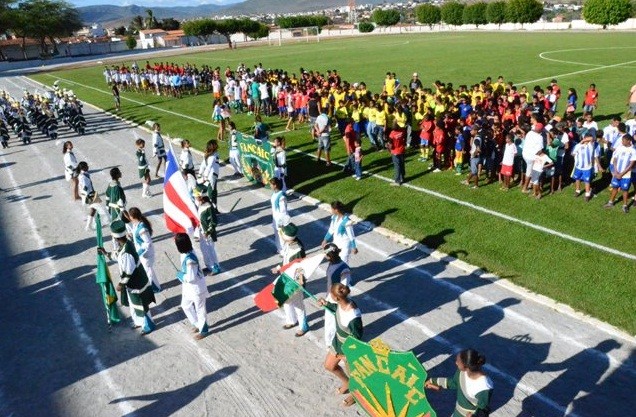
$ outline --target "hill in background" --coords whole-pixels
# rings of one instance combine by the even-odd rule
[[[151,7],[154,16],[159,20],[170,17],[180,20],[215,16],[234,15],[277,14],[306,12],[322,10],[337,7],[347,7],[348,0],[325,0],[318,2],[314,0],[245,0],[245,1],[227,5],[208,4],[188,7]],[[149,7],[138,6],[134,5],[128,6],[98,5],[94,6],[77,7],[81,18],[86,25],[99,23],[107,27],[110,26],[127,25],[133,17],[137,15],[146,16],[146,11]],[[365,0],[364,4],[371,4],[382,3],[382,0]]]

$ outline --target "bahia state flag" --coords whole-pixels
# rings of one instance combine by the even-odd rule
[[[297,259],[285,265],[281,269],[281,274],[270,284],[264,288],[255,296],[255,305],[264,312],[272,311],[280,307],[297,291],[302,291],[314,298],[315,298],[304,289],[300,282],[308,279],[318,267],[324,258],[324,254],[318,254],[314,256],[301,259]]]
[[[96,282],[99,286],[101,291],[102,297],[106,311],[107,319],[107,324],[120,323],[120,318],[116,304],[117,300],[117,293],[111,279],[108,266],[107,267],[105,256],[102,254],[98,253],[97,256]],[[96,219],[97,247],[103,247],[103,240],[101,218],[98,212],[96,215]]]
[[[168,229],[174,233],[186,233],[191,234],[199,224],[196,207],[190,196],[187,184],[181,172],[171,145],[167,153],[166,171],[164,181],[163,198],[164,218]]]

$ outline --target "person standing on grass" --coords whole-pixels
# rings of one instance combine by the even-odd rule
[[[544,148],[544,140],[542,134],[544,127],[543,123],[536,122],[532,127],[532,129],[527,132],[525,137],[522,155],[526,163],[526,178],[521,190],[524,194],[530,192],[529,188],[532,172],[534,162],[539,151]]]
[[[360,180],[362,177],[362,164],[363,154],[361,145],[361,141],[360,137],[355,139],[354,160],[354,175],[356,180]]]
[[[486,362],[486,358],[474,349],[467,349],[460,352],[456,357],[455,363],[458,369],[452,378],[430,378],[425,381],[424,388],[436,391],[443,389],[457,390],[456,405],[452,417],[484,417],[490,414],[490,404],[493,388],[492,382],[482,369]]]
[[[175,235],[175,244],[180,255],[181,269],[177,272],[176,277],[182,284],[182,294],[181,307],[193,328],[192,330],[195,335],[196,340],[204,339],[209,333],[209,329],[207,323],[207,316],[206,301],[209,294],[205,280],[205,277],[202,271],[197,257],[194,252],[190,238],[186,233],[179,233]]]
[[[609,201],[605,204],[604,208],[612,208],[615,203],[614,201],[620,187],[622,191],[623,201],[622,211],[627,214],[629,212],[628,193],[631,183],[632,170],[636,164],[636,150],[632,143],[632,136],[624,134],[621,139],[621,145],[617,146],[612,159],[611,164],[612,168],[611,192]]]
[[[341,395],[349,393],[349,378],[342,366],[339,363],[346,360],[342,347],[346,339],[350,336],[358,340],[362,338],[363,332],[363,325],[361,316],[361,312],[354,301],[349,298],[350,288],[339,282],[335,282],[330,289],[330,293],[333,303],[322,298],[317,301],[319,305],[327,308],[334,315],[336,323],[336,333],[326,356],[324,364],[325,369],[334,374],[340,380],[341,385],[336,392]],[[343,406],[352,406],[355,402],[354,398],[350,393],[343,401]]]
[[[471,131],[470,152],[469,150],[470,160],[469,164],[470,166],[470,171],[467,178],[461,183],[468,186],[474,178],[474,185],[470,187],[475,189],[479,187],[479,172],[481,168],[481,161],[482,159],[481,154],[482,138],[478,135],[479,127],[475,124],[471,127]]]
[[[585,94],[584,99],[583,111],[586,113],[593,113],[598,107],[598,98],[599,96],[597,88],[596,90],[596,86],[593,82],[588,89]]]
[[[454,159],[454,164],[456,172],[455,175],[460,176],[463,170],[463,162],[465,142],[463,131],[461,126],[457,125],[454,130],[455,130],[455,137],[454,148],[455,152]]]
[[[229,121],[230,136],[230,140],[229,161],[233,168],[235,176],[243,176],[241,161],[240,163],[240,157],[238,141],[237,135],[238,131],[237,131],[235,123],[233,121]]]
[[[161,133],[161,126],[156,122],[153,126],[153,132],[152,136],[153,146],[153,157],[156,157],[158,160],[156,169],[155,174],[155,178],[159,178],[159,170],[163,162],[165,167],[167,161],[167,157],[164,142]]]
[[[421,130],[420,133],[420,151],[421,155],[419,161],[423,162],[428,160],[429,156],[430,145],[432,141],[434,129],[435,129],[435,122],[433,114],[429,112],[424,115],[424,116],[422,121],[420,125]]]
[[[405,163],[406,141],[406,134],[405,129],[399,127],[396,121],[394,121],[393,128],[390,133],[387,143],[387,146],[390,151],[394,167],[394,182],[390,184],[393,186],[401,186],[405,179]]]
[[[433,133],[433,137],[434,157],[433,166],[434,168],[433,173],[441,172],[442,168],[442,164],[443,156],[445,151],[446,133],[444,129],[445,126],[443,121],[441,118],[436,121],[435,126]]]
[[[531,184],[533,188],[533,193],[534,197],[538,200],[542,198],[542,176],[547,168],[550,168],[553,164],[551,160],[542,148],[538,152],[534,161],[533,160],[531,175]]]
[[[591,182],[593,178],[594,167],[595,165],[599,173],[603,171],[599,160],[600,154],[599,146],[595,142],[595,138],[593,132],[588,132],[578,144],[573,148],[572,155],[574,158],[574,170],[571,178],[575,181],[575,197],[581,196],[581,180],[585,185],[585,201],[589,202],[592,197]]]
[[[321,162],[321,156],[324,149],[325,154],[326,166],[330,166],[331,164],[330,154],[331,144],[330,140],[331,124],[328,114],[329,110],[329,105],[327,104],[322,108],[322,112],[317,118],[314,124],[314,137],[318,139],[317,162]]]
[[[510,181],[513,174],[513,170],[514,160],[517,153],[517,147],[514,142],[514,134],[508,133],[506,136],[506,142],[504,147],[503,158],[501,164],[501,168],[500,172],[503,177],[503,185],[501,189],[507,192],[510,188]]]
[[[65,177],[66,181],[70,182],[71,186],[72,194],[73,201],[80,200],[78,189],[78,177],[79,173],[77,170],[78,163],[76,158],[73,152],[73,145],[71,141],[66,141],[63,146],[63,151],[64,157],[63,157],[65,168]]]
[[[120,111],[121,107],[121,102],[120,93],[118,88],[116,84],[112,84],[112,93],[115,104],[115,108],[117,112]]]

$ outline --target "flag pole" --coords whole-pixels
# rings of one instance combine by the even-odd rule
[[[169,261],[177,272],[180,271],[167,253],[165,250],[164,253]]]

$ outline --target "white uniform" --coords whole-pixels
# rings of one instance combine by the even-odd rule
[[[287,200],[283,191],[281,190],[273,194],[270,200],[271,204],[273,220],[272,221],[272,226],[275,234],[274,238],[277,250],[277,252],[282,253],[283,247],[280,236],[278,232],[279,228],[283,226],[282,221],[289,216],[287,209]]]
[[[153,291],[157,292],[161,291],[161,285],[157,277],[154,269],[155,255],[154,247],[151,236],[149,231],[142,222],[140,222],[133,226],[132,232],[134,245],[140,260],[153,287]]]
[[[180,272],[182,279],[182,294],[181,307],[192,325],[198,329],[200,333],[207,333],[207,317],[206,300],[209,294],[204,277],[197,259],[193,252],[186,254],[181,254],[181,260],[182,268]]]
[[[240,155],[238,147],[237,137],[236,134],[237,134],[236,130],[232,130],[230,137],[230,143],[229,160],[231,164],[234,169],[236,174],[243,174],[240,159]]]
[[[353,230],[353,223],[347,215],[340,217],[336,215],[332,215],[330,225],[327,233],[325,236],[324,240],[328,242],[333,242],[340,250],[340,257],[344,262],[348,264],[352,249],[356,248],[355,236]]]
[[[72,151],[68,151],[64,154],[65,176],[66,181],[70,181],[72,178],[77,177],[76,169],[78,164],[77,160],[75,156]]]

